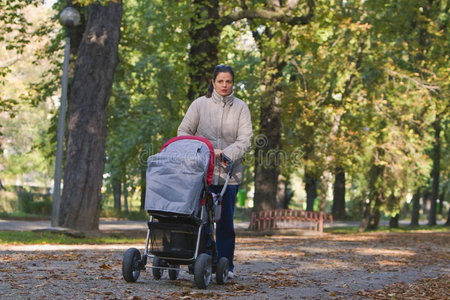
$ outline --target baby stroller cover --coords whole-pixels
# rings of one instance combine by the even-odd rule
[[[160,153],[150,156],[147,163],[146,184],[145,209],[152,212],[163,212],[197,216],[200,208],[200,196],[202,191],[205,186],[205,182],[209,185],[211,182],[214,165],[214,151],[210,142],[206,138],[191,136],[181,136],[170,139],[163,147]]]

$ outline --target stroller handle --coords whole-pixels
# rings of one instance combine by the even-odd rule
[[[230,178],[233,170],[234,164],[234,162],[227,156],[223,153],[221,153],[221,156],[222,164],[227,165],[227,164],[229,165],[229,169],[227,175],[225,183],[220,193],[220,201],[225,192]]]
[[[227,165],[227,164],[229,165],[229,169],[228,174],[230,176],[232,172],[234,164],[234,163],[229,157],[222,153],[221,152],[221,156],[222,164]]]

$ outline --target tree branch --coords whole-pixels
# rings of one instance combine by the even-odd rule
[[[398,77],[403,79],[407,79],[407,80],[416,84],[417,85],[430,91],[437,94],[440,89],[440,87],[435,85],[431,85],[424,82],[420,80],[409,76],[405,74],[388,69],[386,69],[386,71],[389,75]]]
[[[224,26],[231,24],[231,23],[245,18],[248,19],[263,19],[282,22],[292,25],[304,25],[308,24],[313,16],[314,12],[313,7],[314,9],[315,0],[308,0],[308,13],[303,16],[295,16],[289,15],[293,8],[292,6],[298,2],[294,1],[293,0],[287,8],[275,8],[275,10],[263,9],[246,9],[234,12],[226,16],[222,17],[221,25]]]

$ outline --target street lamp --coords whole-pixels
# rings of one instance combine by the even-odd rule
[[[63,145],[67,102],[68,72],[70,49],[70,36],[69,32],[71,27],[77,26],[80,22],[80,14],[74,7],[66,7],[60,14],[60,22],[66,29],[66,35],[64,53],[63,71],[62,78],[61,100],[57,128],[57,144],[55,164],[54,189],[53,194],[52,213],[51,226],[55,227],[59,225],[59,211],[61,195],[62,162],[63,156]]]

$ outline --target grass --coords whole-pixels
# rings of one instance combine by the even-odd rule
[[[450,226],[439,225],[433,226],[423,225],[421,226],[402,226],[398,228],[390,228],[387,226],[381,226],[376,230],[370,230],[365,232],[407,232],[428,231],[443,232],[450,231]],[[348,226],[345,227],[324,228],[324,232],[328,233],[337,234],[352,234],[359,233],[359,227],[354,227]]]
[[[46,220],[50,219],[50,216],[39,215],[22,212],[16,211],[18,212],[9,212],[1,211],[0,214],[0,218],[6,219],[31,220]]]
[[[140,243],[145,241],[145,236],[138,238],[131,238],[116,234],[102,237],[88,238],[90,237],[80,238],[71,236],[61,233],[42,232],[20,231],[0,231],[0,244],[10,244],[14,245],[21,244],[95,244],[99,245],[104,244],[119,244]]]

